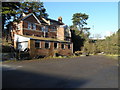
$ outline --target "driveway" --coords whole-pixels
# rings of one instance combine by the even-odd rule
[[[3,65],[3,71],[2,84],[3,88],[118,88],[118,60],[116,60],[103,56],[99,56],[101,55],[97,56],[79,57],[72,58],[56,59],[32,60],[25,61],[11,62],[4,62]]]

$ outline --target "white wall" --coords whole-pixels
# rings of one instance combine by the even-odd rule
[[[31,38],[21,36],[16,34],[15,34],[14,38],[14,42],[18,42],[18,47],[17,45],[18,48],[16,49],[20,49],[18,50],[23,51],[27,48],[28,48],[28,42],[30,39]]]

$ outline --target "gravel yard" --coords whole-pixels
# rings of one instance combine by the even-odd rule
[[[3,76],[2,78],[3,88],[118,88],[118,60],[112,59],[113,58],[108,58],[104,56],[98,55],[94,56],[80,57],[71,58],[55,59],[36,60],[32,60],[16,62],[3,62],[3,66],[2,64],[3,70]]]

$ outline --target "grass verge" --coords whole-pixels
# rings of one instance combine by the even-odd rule
[[[118,55],[114,55],[108,54],[104,56],[108,56],[106,57],[111,58],[117,60],[118,60]]]

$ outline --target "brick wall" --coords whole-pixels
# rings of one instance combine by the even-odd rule
[[[11,39],[14,39],[14,34],[24,35],[23,34],[23,29],[22,24],[23,26],[23,21],[20,21],[20,23],[15,22],[14,21],[12,30],[11,35]],[[18,27],[19,27],[19,28],[18,29]]]
[[[38,23],[38,22],[32,15],[30,16],[29,17],[24,20],[26,21],[33,22],[34,23]]]
[[[50,46],[50,48],[46,49],[45,46],[45,42],[47,41],[40,41],[41,47],[40,48],[36,48],[35,45],[35,40],[30,40],[30,48],[29,46],[30,50],[30,53],[31,57],[34,57],[38,55],[38,56],[41,55],[50,56],[54,56],[56,52],[57,53],[61,55],[66,55],[67,56],[72,55],[72,51],[73,47],[72,49],[72,43],[64,43],[65,47],[65,49],[62,49],[61,46],[62,43],[61,42],[57,42],[58,44],[58,48],[56,49],[54,49],[54,42],[49,42]],[[70,44],[71,48],[69,50],[68,48],[68,44]]]
[[[42,25],[40,26],[41,25],[36,25],[36,30],[28,30],[28,24],[25,20],[23,23],[23,34],[26,35],[33,35],[34,33],[35,36],[42,37],[44,36],[44,31],[43,33],[41,29]],[[46,36],[50,38],[57,38],[57,31],[52,32],[49,28],[49,30],[50,31],[46,32]]]
[[[57,31],[57,39],[60,40],[64,40],[64,28],[63,27],[59,27]]]
[[[42,32],[41,32],[34,30],[23,29],[23,31],[24,33],[22,34],[27,35],[33,36],[32,35],[40,37],[43,37],[44,33]]]

